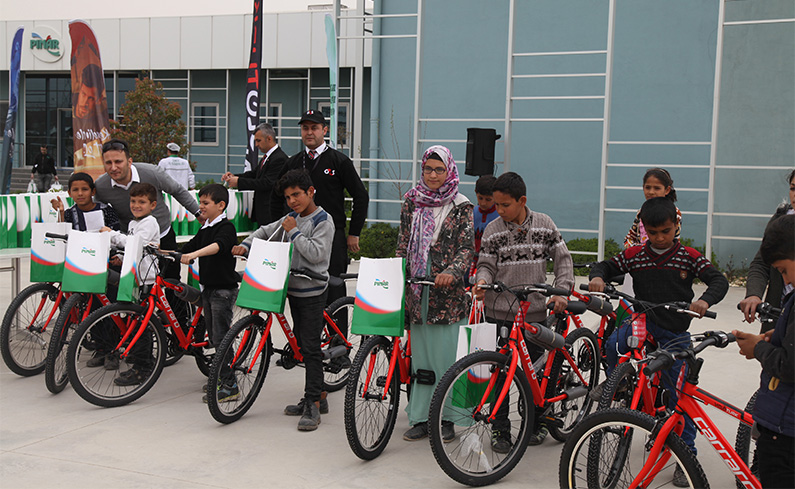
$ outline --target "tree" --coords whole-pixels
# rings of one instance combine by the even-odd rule
[[[185,141],[186,131],[186,124],[182,119],[182,110],[178,103],[167,100],[161,84],[148,78],[136,79],[136,88],[126,94],[126,101],[120,108],[121,121],[111,121],[112,136],[127,141],[134,161],[151,163],[155,164],[166,155],[166,145],[172,141],[179,145],[181,157],[187,153],[188,146]]]

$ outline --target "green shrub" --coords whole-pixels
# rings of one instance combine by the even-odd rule
[[[389,223],[379,222],[366,227],[362,231],[359,242],[360,248],[360,253],[353,253],[349,252],[349,257],[353,259],[358,259],[362,257],[377,258],[385,258],[394,257],[398,239],[398,227],[390,225]]]

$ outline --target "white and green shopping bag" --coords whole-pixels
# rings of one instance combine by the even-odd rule
[[[468,409],[479,404],[482,399],[490,380],[492,373],[488,365],[476,365],[468,370],[465,376],[459,377],[456,381],[451,401],[454,406]],[[483,322],[479,323],[460,326],[456,356],[457,360],[471,353],[479,351],[494,351],[496,347],[496,324]],[[489,397],[488,401],[494,400],[494,392],[493,390]]]
[[[107,268],[110,245],[110,233],[83,232],[71,230],[66,248],[66,256],[61,290],[69,292],[104,293],[107,285]]]
[[[236,303],[240,307],[256,310],[283,313],[286,299],[292,255],[292,244],[288,243],[268,241],[255,238],[252,243],[246,267]]]
[[[30,282],[61,282],[63,274],[66,246],[66,242],[60,239],[48,238],[45,233],[65,235],[70,231],[70,223],[31,223],[31,249]]]
[[[133,302],[137,300],[138,293],[138,287],[142,284],[139,274],[139,268],[143,251],[143,242],[141,236],[129,235],[126,240],[124,250],[124,256],[121,267],[119,281],[117,299],[118,301]]]
[[[405,263],[403,258],[383,258],[379,259],[361,258],[351,328],[351,333],[365,335],[402,336],[405,322]]]

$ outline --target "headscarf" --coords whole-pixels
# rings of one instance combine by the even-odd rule
[[[433,214],[433,209],[446,205],[453,201],[458,194],[459,176],[455,162],[449,149],[440,145],[434,145],[426,150],[420,163],[420,174],[429,156],[435,153],[447,167],[446,179],[439,189],[433,190],[428,187],[424,180],[424,174],[420,179],[418,184],[407,192],[404,197],[415,204],[415,210],[413,214],[410,234],[407,251],[410,265],[409,271],[412,277],[425,276],[430,247],[434,231],[435,224]],[[414,286],[416,290],[421,290],[421,286]]]

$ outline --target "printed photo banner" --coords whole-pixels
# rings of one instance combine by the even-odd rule
[[[405,264],[403,258],[392,258],[372,259],[363,257],[360,263],[351,328],[352,333],[364,335],[402,336],[405,322],[404,312],[405,296]]]

